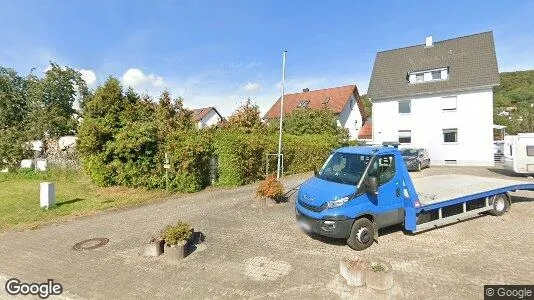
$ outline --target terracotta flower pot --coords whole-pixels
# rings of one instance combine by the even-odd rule
[[[175,261],[179,261],[181,260],[187,256],[187,246],[188,242],[186,241],[180,241],[175,245],[170,245],[166,244],[164,250],[164,255],[171,260]]]

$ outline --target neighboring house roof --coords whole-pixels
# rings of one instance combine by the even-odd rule
[[[311,91],[307,89],[300,93],[288,94],[284,95],[284,100],[283,115],[285,116],[291,113],[295,109],[303,106],[313,109],[329,108],[336,114],[340,113],[346,105],[352,95],[354,96],[363,119],[365,120],[366,116],[363,104],[360,98],[356,84],[344,86],[324,89]],[[279,118],[280,112],[280,97],[264,116],[265,119]]]
[[[493,32],[486,32],[437,42],[428,48],[424,44],[380,52],[377,53],[369,86],[368,93],[371,99],[377,99],[452,91],[471,89],[479,87],[491,87],[499,84],[499,76],[493,36]],[[407,73],[442,68],[448,67],[449,74],[448,79],[444,80],[410,84]]]
[[[358,139],[372,139],[372,122],[370,119],[366,122],[365,122],[361,129],[359,130],[358,135]]]
[[[212,110],[214,110],[221,120],[223,120],[223,118],[221,114],[217,111],[215,107],[204,107],[206,108],[193,109],[193,118],[195,122],[199,122],[200,121]]]

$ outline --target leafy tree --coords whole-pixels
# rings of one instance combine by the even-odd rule
[[[160,130],[165,136],[172,132],[170,131],[183,130],[187,131],[196,128],[192,117],[192,113],[193,112],[183,107],[183,98],[172,99],[168,91],[164,91],[160,97],[155,111],[156,119],[159,124]]]
[[[116,183],[117,170],[119,161],[114,162],[115,154],[113,144],[116,135],[128,121],[123,119],[125,114],[134,111],[128,109],[132,102],[135,102],[135,95],[131,94],[127,98],[123,95],[121,85],[117,79],[110,77],[103,85],[97,88],[93,96],[85,101],[82,112],[82,121],[78,128],[78,142],[77,149],[80,154],[84,167],[89,173],[94,181],[101,185],[112,185]]]
[[[360,98],[362,101],[364,106],[364,110],[365,110],[367,116],[371,116],[372,114],[372,104],[367,94],[363,94],[365,95],[361,95]]]
[[[283,128],[285,133],[296,135],[321,134],[340,136],[344,139],[348,139],[348,131],[337,124],[337,119],[334,113],[328,109],[321,109],[299,108],[296,109],[283,120]]]
[[[25,81],[23,77],[19,76],[16,70],[0,67],[0,129],[4,129],[15,126],[16,127],[20,126],[27,116],[28,107],[25,95]]]
[[[18,167],[20,161],[23,157],[26,149],[24,125],[28,112],[25,89],[26,85],[23,77],[19,76],[17,72],[12,69],[0,67],[0,169],[8,168],[12,169]]]
[[[0,128],[0,170],[3,170],[4,168],[15,169],[19,167],[20,162],[25,156],[28,152],[28,146],[24,139],[23,132],[19,131],[16,127],[9,127],[7,128]]]
[[[259,108],[257,104],[252,104],[250,99],[248,99],[229,117],[223,127],[227,129],[240,131],[246,133],[250,133],[256,130],[262,129],[264,127],[261,121]]]
[[[81,74],[77,71],[69,67],[62,67],[55,63],[51,62],[51,66],[42,79],[40,79],[33,75],[28,76],[27,81],[27,86],[28,104],[31,108],[28,123],[32,124],[30,134],[33,139],[42,139],[46,136],[57,138],[63,135],[75,133],[78,121],[76,117],[77,112],[73,106],[76,100],[83,104],[89,94],[85,81],[81,78]]]
[[[534,70],[528,71],[506,72],[500,74],[501,84],[494,89],[494,123],[501,125],[507,126],[506,132],[510,134],[515,134],[519,132],[533,132],[534,121],[532,117],[534,110],[532,106],[534,103]],[[501,116],[500,113],[506,110],[509,106],[515,108],[508,112],[509,116]]]

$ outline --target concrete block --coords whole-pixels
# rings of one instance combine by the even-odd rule
[[[20,168],[21,167],[23,169],[32,168],[33,166],[33,160],[31,159],[25,159],[21,160]]]
[[[147,244],[145,244],[144,249],[143,255],[146,256],[156,257],[162,254],[163,254],[164,248],[164,242],[165,241],[157,239],[159,240],[153,240],[151,241]]]
[[[169,246],[170,245],[165,245],[164,250],[164,256],[170,260],[173,261],[179,261],[186,257],[187,255],[187,246],[188,242],[186,241],[179,241],[177,245]]]
[[[37,159],[35,162],[36,166],[36,170],[39,171],[46,171],[47,169],[47,160],[45,159]]]
[[[41,182],[40,185],[40,206],[41,208],[45,208],[47,209],[51,207],[55,204],[55,190],[54,183],[50,182]]]

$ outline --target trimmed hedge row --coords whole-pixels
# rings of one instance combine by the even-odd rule
[[[267,154],[277,153],[278,143],[278,136],[272,134],[268,135],[262,134],[247,134],[236,132],[220,131],[214,138],[214,147],[219,163],[219,176],[218,185],[223,186],[238,186],[256,181],[265,177],[265,169],[267,161]],[[331,151],[341,145],[337,137],[329,135],[308,135],[298,136],[285,134],[283,138],[284,168],[284,174],[292,174],[310,171],[321,166]],[[274,172],[276,168],[277,160],[276,156],[269,156],[269,173]]]

